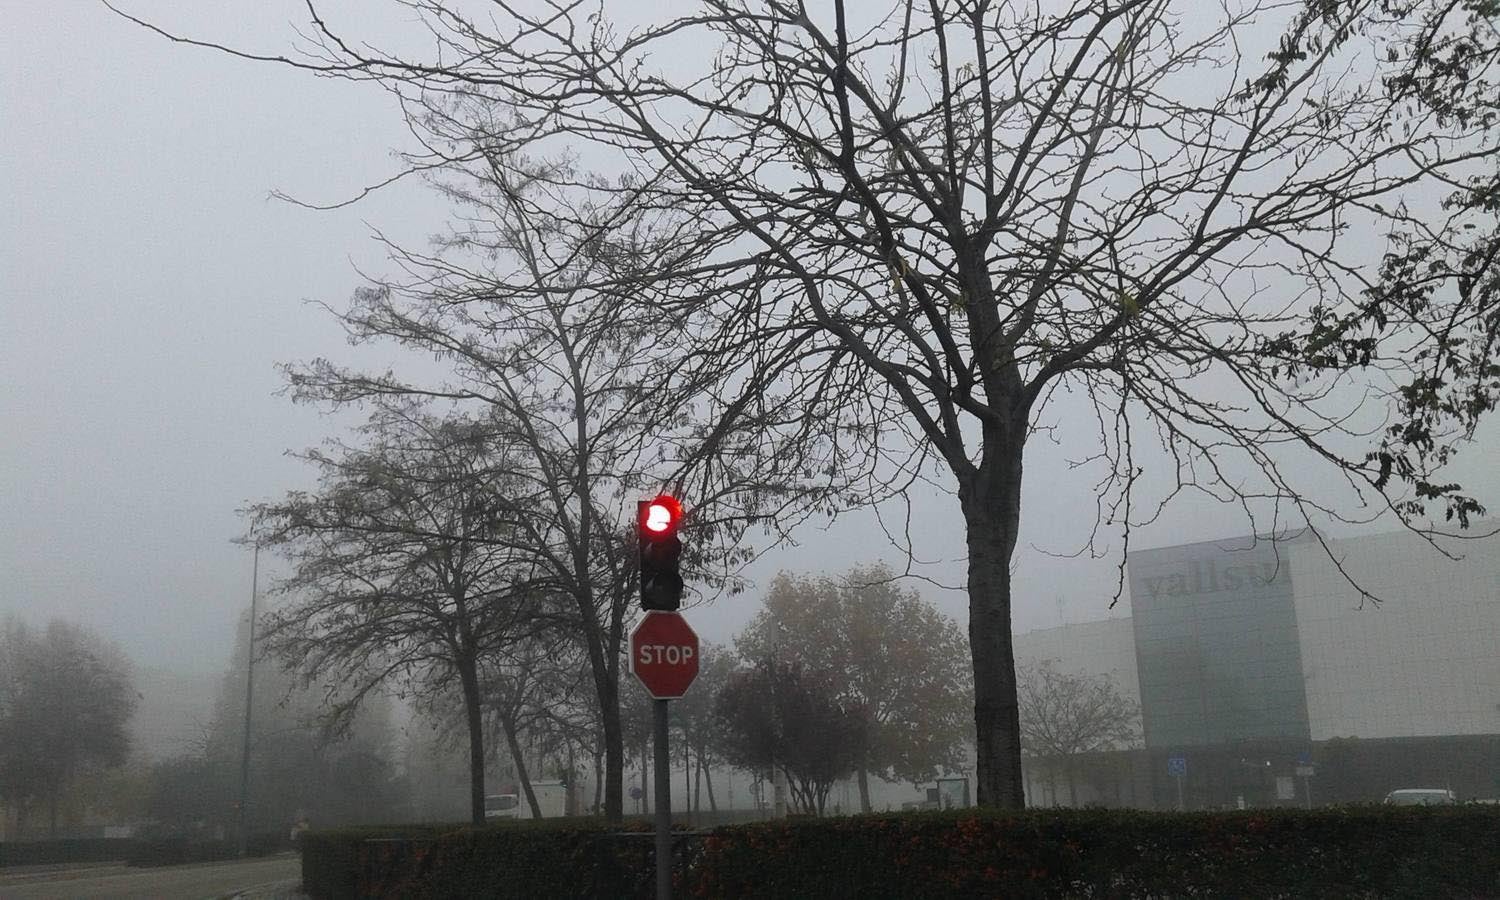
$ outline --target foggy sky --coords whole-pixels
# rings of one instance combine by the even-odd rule
[[[316,444],[346,422],[276,396],[281,383],[274,364],[318,356],[383,368],[399,357],[350,347],[328,315],[307,301],[342,305],[365,272],[387,272],[370,228],[414,244],[441,227],[445,208],[419,185],[397,186],[349,209],[317,213],[267,198],[274,189],[313,201],[341,200],[397,171],[390,151],[407,139],[396,105],[382,91],[168,43],[89,1],[10,5],[0,65],[0,187],[4,213],[0,276],[0,612],[83,621],[116,641],[139,663],[215,673],[228,663],[235,620],[250,599],[251,552],[230,542],[244,529],[235,509],[310,483],[310,472],[282,453]],[[1068,468],[1064,450],[1038,438],[1028,457],[1015,619],[1018,630],[1106,616],[1116,561],[1060,561],[1032,550],[1074,551],[1093,523],[1089,486]],[[299,1],[214,4],[131,0],[123,8],[173,30],[263,52],[286,52],[305,13]],[[805,528],[796,546],[771,553],[751,570],[761,584],[778,569],[832,571],[881,559],[901,566],[867,512],[852,514],[831,529]],[[929,491],[917,499],[913,526],[924,573],[947,585],[962,586],[963,537],[956,502]],[[1243,534],[1247,527],[1236,512],[1191,501],[1133,539],[1140,547]],[[690,613],[704,637],[724,642],[754,613],[756,591]],[[922,593],[964,623],[963,594],[920,583]],[[1472,451],[1460,475],[1500,468],[1492,440],[1482,453]],[[347,14],[353,4],[328,6],[379,37],[395,26]]]

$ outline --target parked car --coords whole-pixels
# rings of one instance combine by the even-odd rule
[[[517,818],[519,811],[519,797],[513,793],[506,794],[488,795],[485,799],[485,815],[486,819],[497,818]]]
[[[1398,789],[1387,794],[1383,802],[1388,805],[1408,806],[1413,805],[1455,805],[1458,801],[1457,796],[1453,791],[1446,789],[1425,788],[1421,789]]]

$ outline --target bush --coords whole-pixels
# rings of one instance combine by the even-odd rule
[[[1052,810],[1009,813],[968,810],[773,822],[723,827],[693,838],[675,879],[684,897],[961,897],[966,896],[1143,898],[1147,897],[1368,898],[1500,896],[1500,806],[1370,807],[1177,814],[1110,810]],[[598,821],[566,819],[475,828],[456,826],[310,833],[304,849],[304,889],[315,898],[370,896],[623,897],[650,896],[654,877],[649,829],[622,838]]]
[[[654,895],[653,832],[638,825],[608,826],[601,820],[562,819],[497,825],[479,829],[462,829],[409,845],[366,843],[361,888],[379,896],[446,898],[486,896],[538,898],[648,898]]]
[[[462,825],[364,828],[309,832],[303,839],[303,890],[313,898],[498,896],[503,897],[651,897],[654,880],[652,831],[649,824],[634,821],[611,827],[599,819],[566,819],[498,823],[479,828]]]
[[[424,840],[466,826],[454,825],[410,825],[406,826],[380,826],[306,831],[299,840],[302,857],[302,888],[309,896],[317,898],[349,898],[362,896],[359,886],[361,873],[361,849],[365,842],[393,838]]]
[[[0,867],[30,865],[113,861],[128,858],[136,842],[129,838],[80,838],[76,839],[57,839],[15,842],[0,842]]]
[[[230,841],[179,834],[144,838],[136,841],[126,861],[128,865],[138,867],[153,867],[233,859],[237,857],[237,846]]]
[[[252,832],[248,837],[246,843],[246,851],[248,857],[262,857],[294,850],[289,831]]]
[[[1308,897],[1333,898],[1495,896],[1500,890],[1500,809],[1355,807],[1312,811],[1277,810],[1185,814],[1098,810],[1055,810],[1012,813],[965,811],[831,819],[793,824],[776,822],[716,830],[708,839],[688,879],[693,894],[714,897],[751,897],[796,894],[829,898],[882,896],[923,897],[983,896],[1132,898],[1161,896]]]

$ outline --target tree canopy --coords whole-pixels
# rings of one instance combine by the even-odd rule
[[[833,687],[844,702],[862,710],[870,726],[867,753],[858,766],[862,807],[869,812],[867,773],[918,783],[929,781],[941,771],[962,768],[971,731],[972,701],[964,635],[957,625],[911,590],[897,585],[894,572],[884,566],[854,568],[838,579],[779,574],[766,594],[765,607],[736,638],[737,652],[746,660],[772,659],[798,664]]]
[[[516,552],[530,523],[517,520],[530,498],[513,467],[503,430],[494,420],[435,415],[422,404],[397,397],[380,401],[363,430],[364,446],[335,443],[332,451],[305,454],[322,475],[319,489],[253,508],[253,539],[280,552],[295,568],[276,588],[288,601],[267,615],[264,646],[336,701],[331,712],[352,711],[370,691],[385,687],[413,692],[459,686],[467,714],[471,768],[471,818],[481,824],[484,816],[484,759],[480,659],[535,629],[545,610],[539,600],[546,587],[535,578],[536,562]]]
[[[92,772],[120,766],[126,761],[130,747],[128,723],[138,701],[128,662],[117,647],[82,626],[55,619],[39,631],[12,617],[0,629],[0,796],[18,809],[23,834],[31,812],[42,803],[50,814],[49,829],[56,831],[59,800],[72,781]]]
[[[823,676],[806,671],[799,663],[768,659],[733,674],[715,699],[715,710],[730,738],[725,745],[727,761],[743,768],[762,771],[779,769],[786,774],[795,806],[805,813],[823,814],[830,789],[837,780],[853,773],[863,756],[868,734],[868,720],[863,710],[840,699],[838,687]]]

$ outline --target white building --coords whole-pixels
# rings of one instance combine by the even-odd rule
[[[1281,543],[1241,538],[1132,552],[1127,560],[1133,616],[1017,634],[1015,643],[1018,665],[1049,659],[1064,672],[1110,676],[1124,696],[1141,704],[1145,749],[1132,756],[1127,794],[1160,807],[1179,785],[1165,776],[1169,757],[1187,757],[1189,797],[1201,805],[1220,805],[1315,762],[1324,799],[1374,800],[1406,781],[1463,784],[1468,796],[1500,797],[1500,536],[1443,541],[1441,551],[1419,535],[1407,531],[1334,540],[1307,533]]]
[[[1311,737],[1315,742],[1337,737],[1404,737],[1500,733],[1500,539],[1444,542],[1445,549],[1462,559],[1450,560],[1416,534],[1404,532],[1328,542],[1328,550],[1311,541],[1295,545],[1290,561]],[[1351,579],[1379,598],[1362,600]]]

